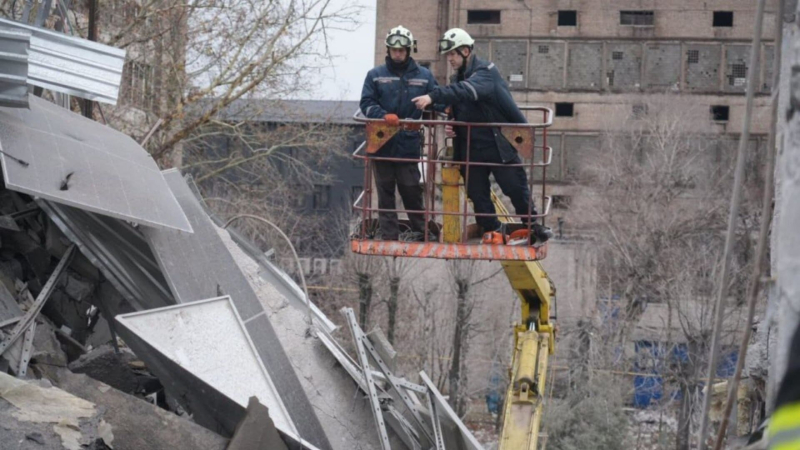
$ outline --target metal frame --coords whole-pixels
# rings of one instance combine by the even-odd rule
[[[522,255],[518,251],[483,257],[462,248],[458,255],[443,256],[438,253],[450,253],[447,248],[437,252],[421,252],[417,249],[407,248],[389,250],[383,249],[376,253],[367,244],[371,237],[369,231],[376,216],[382,213],[424,214],[427,227],[438,217],[456,216],[461,218],[461,241],[456,244],[446,242],[445,246],[469,245],[468,218],[473,217],[497,217],[508,221],[526,219],[528,235],[528,246],[532,246],[531,227],[534,219],[541,219],[542,224],[550,213],[553,197],[546,195],[546,169],[553,161],[553,148],[547,145],[547,129],[553,124],[553,113],[551,109],[542,107],[523,107],[523,109],[542,113],[542,122],[527,124],[497,123],[474,123],[439,120],[401,120],[399,127],[388,126],[383,120],[366,118],[357,110],[352,119],[366,124],[367,140],[351,154],[355,158],[364,160],[364,190],[354,203],[352,208],[362,216],[360,228],[353,236],[352,250],[357,253],[423,257],[480,259],[534,260],[543,258],[546,254],[537,255],[535,251]],[[527,214],[489,213],[469,213],[468,208],[468,199],[465,194],[461,211],[435,210],[436,169],[446,167],[459,167],[464,173],[464,185],[469,185],[470,167],[520,167],[528,169],[529,207]],[[376,161],[403,162],[416,162],[423,165],[425,210],[389,209],[375,208],[372,204],[373,183],[372,165]],[[510,164],[470,162],[472,128],[497,128],[528,162]],[[399,129],[425,129],[424,152],[418,159],[373,156]],[[446,125],[467,128],[466,151],[464,161],[457,161],[441,158],[436,135]],[[533,214],[534,196],[534,184],[541,184],[541,195],[542,213]],[[541,167],[541,182],[534,183],[534,171]],[[540,130],[541,145],[535,145],[537,130]],[[439,244],[428,240],[427,232],[423,244]],[[537,161],[537,153],[541,151],[541,159]]]
[[[24,378],[27,373],[28,365],[33,348],[33,343],[36,327],[35,319],[25,332],[19,364],[17,371],[17,378]]]
[[[58,281],[68,265],[72,260],[76,252],[76,245],[72,244],[67,250],[41,290],[35,302],[23,317],[16,325],[12,331],[10,336],[0,343],[0,356],[22,336],[23,332],[30,327],[46,302],[49,298],[57,281]]]
[[[434,399],[434,394],[431,390],[426,390],[426,397],[428,401],[428,407],[430,412],[434,435],[434,443],[436,450],[445,450],[445,446],[443,433],[441,424],[435,404]]]
[[[369,360],[362,341],[359,336],[358,332],[360,329],[357,323],[353,310],[350,308],[344,308],[343,311],[348,323],[361,365],[371,409],[379,435],[381,443],[382,450],[390,450],[391,447],[386,429],[381,407],[377,393],[375,382],[370,369]]]

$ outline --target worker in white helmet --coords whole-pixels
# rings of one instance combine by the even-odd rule
[[[401,25],[389,30],[385,40],[387,51],[385,63],[369,71],[364,82],[360,104],[361,110],[366,117],[383,119],[391,125],[398,126],[401,119],[421,119],[423,112],[417,109],[411,99],[430,92],[438,85],[429,70],[418,65],[411,56],[412,49],[416,50],[416,43],[411,32]],[[409,162],[381,161],[372,161],[376,183],[379,209],[395,210],[395,188],[399,191],[405,209],[420,213],[409,213],[410,230],[400,233],[397,214],[393,212],[379,212],[379,239],[390,240],[424,241],[426,229],[424,217],[423,191],[418,163],[421,156],[422,138],[419,126],[403,126],[401,130],[377,152],[371,156],[409,159]],[[436,238],[429,235],[429,240]]]
[[[448,62],[455,72],[448,86],[440,86],[412,100],[420,110],[434,103],[450,105],[456,121],[479,123],[527,123],[526,119],[514,101],[506,83],[495,64],[477,57],[474,52],[474,40],[465,30],[456,28],[446,31],[438,44],[440,53],[445,54]],[[531,199],[525,170],[519,166],[471,166],[468,181],[467,192],[476,213],[485,214],[497,214],[492,200],[489,174],[493,175],[504,194],[510,198],[517,215],[528,215]],[[501,133],[499,128],[481,127],[471,127],[470,138],[469,162],[518,164],[522,162],[516,150]],[[495,215],[475,218],[484,231],[484,242],[493,244],[504,243],[506,238],[504,227]],[[467,160],[467,127],[455,127],[455,143],[456,157],[462,161]],[[534,221],[531,228],[535,242],[545,242],[554,235],[550,229]],[[531,205],[531,213],[536,214],[535,206]]]

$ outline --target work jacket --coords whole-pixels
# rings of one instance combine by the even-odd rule
[[[494,64],[470,54],[465,69],[452,77],[449,85],[436,87],[430,95],[434,103],[451,105],[455,120],[459,121],[479,123],[527,123],[526,119],[514,101],[507,84]],[[501,133],[499,127],[473,127],[471,133],[470,152],[470,161],[489,161],[494,160],[488,152],[498,152],[502,161],[506,163],[515,159],[517,152]],[[456,155],[460,160],[466,159],[467,145],[467,127],[455,127],[456,137],[455,141]]]
[[[362,90],[360,109],[367,118],[382,118],[387,114],[395,114],[401,119],[412,119],[417,120],[422,117],[422,111],[417,109],[411,99],[430,93],[438,85],[429,70],[419,66],[411,57],[404,73],[395,73],[390,67],[390,60],[387,56],[386,64],[376,67],[368,72]],[[421,132],[402,129],[374,155],[376,156],[419,159],[421,146]]]

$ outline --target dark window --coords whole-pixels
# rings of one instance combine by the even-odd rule
[[[648,109],[646,104],[636,104],[632,105],[632,113],[635,119],[636,118],[641,118],[647,115],[647,113]]]
[[[614,86],[614,81],[615,71],[611,70],[612,71],[607,72],[607,77],[608,85],[610,86]]]
[[[569,209],[571,203],[572,197],[563,195],[553,195],[552,200],[552,207],[555,209]]]
[[[558,13],[558,26],[577,26],[577,10],[559,10]]]
[[[690,64],[694,64],[699,63],[699,58],[700,54],[699,50],[688,50],[687,53],[687,62]]]
[[[555,108],[555,117],[574,117],[574,103],[556,103]]]
[[[549,52],[549,46],[547,45],[539,45],[538,48],[538,53],[541,54],[548,54]]]
[[[467,24],[500,24],[500,10],[468,10],[467,15]]]
[[[734,13],[730,11],[715,11],[713,14],[713,27],[733,27]]]
[[[291,189],[290,193],[290,197],[292,204],[295,208],[304,208],[306,204],[306,196],[303,186],[297,185]]]
[[[322,210],[330,208],[331,192],[331,186],[327,185],[314,185],[313,202],[313,208],[318,210]]]
[[[729,121],[729,106],[724,106],[716,105],[711,107],[711,112],[712,120],[717,121]]]
[[[623,58],[623,52],[619,51],[616,51],[612,52],[612,59],[615,60],[622,60]]]
[[[654,26],[654,11],[620,11],[620,25],[647,26]]]

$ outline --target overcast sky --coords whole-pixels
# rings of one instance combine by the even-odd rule
[[[375,26],[375,0],[332,0],[331,5],[334,9],[337,5],[357,3],[365,7],[359,19],[360,25],[355,31],[335,31],[331,33],[329,44],[331,51],[335,57],[331,66],[321,71],[319,86],[303,97],[309,99],[340,100],[358,100],[366,73],[373,67]]]

